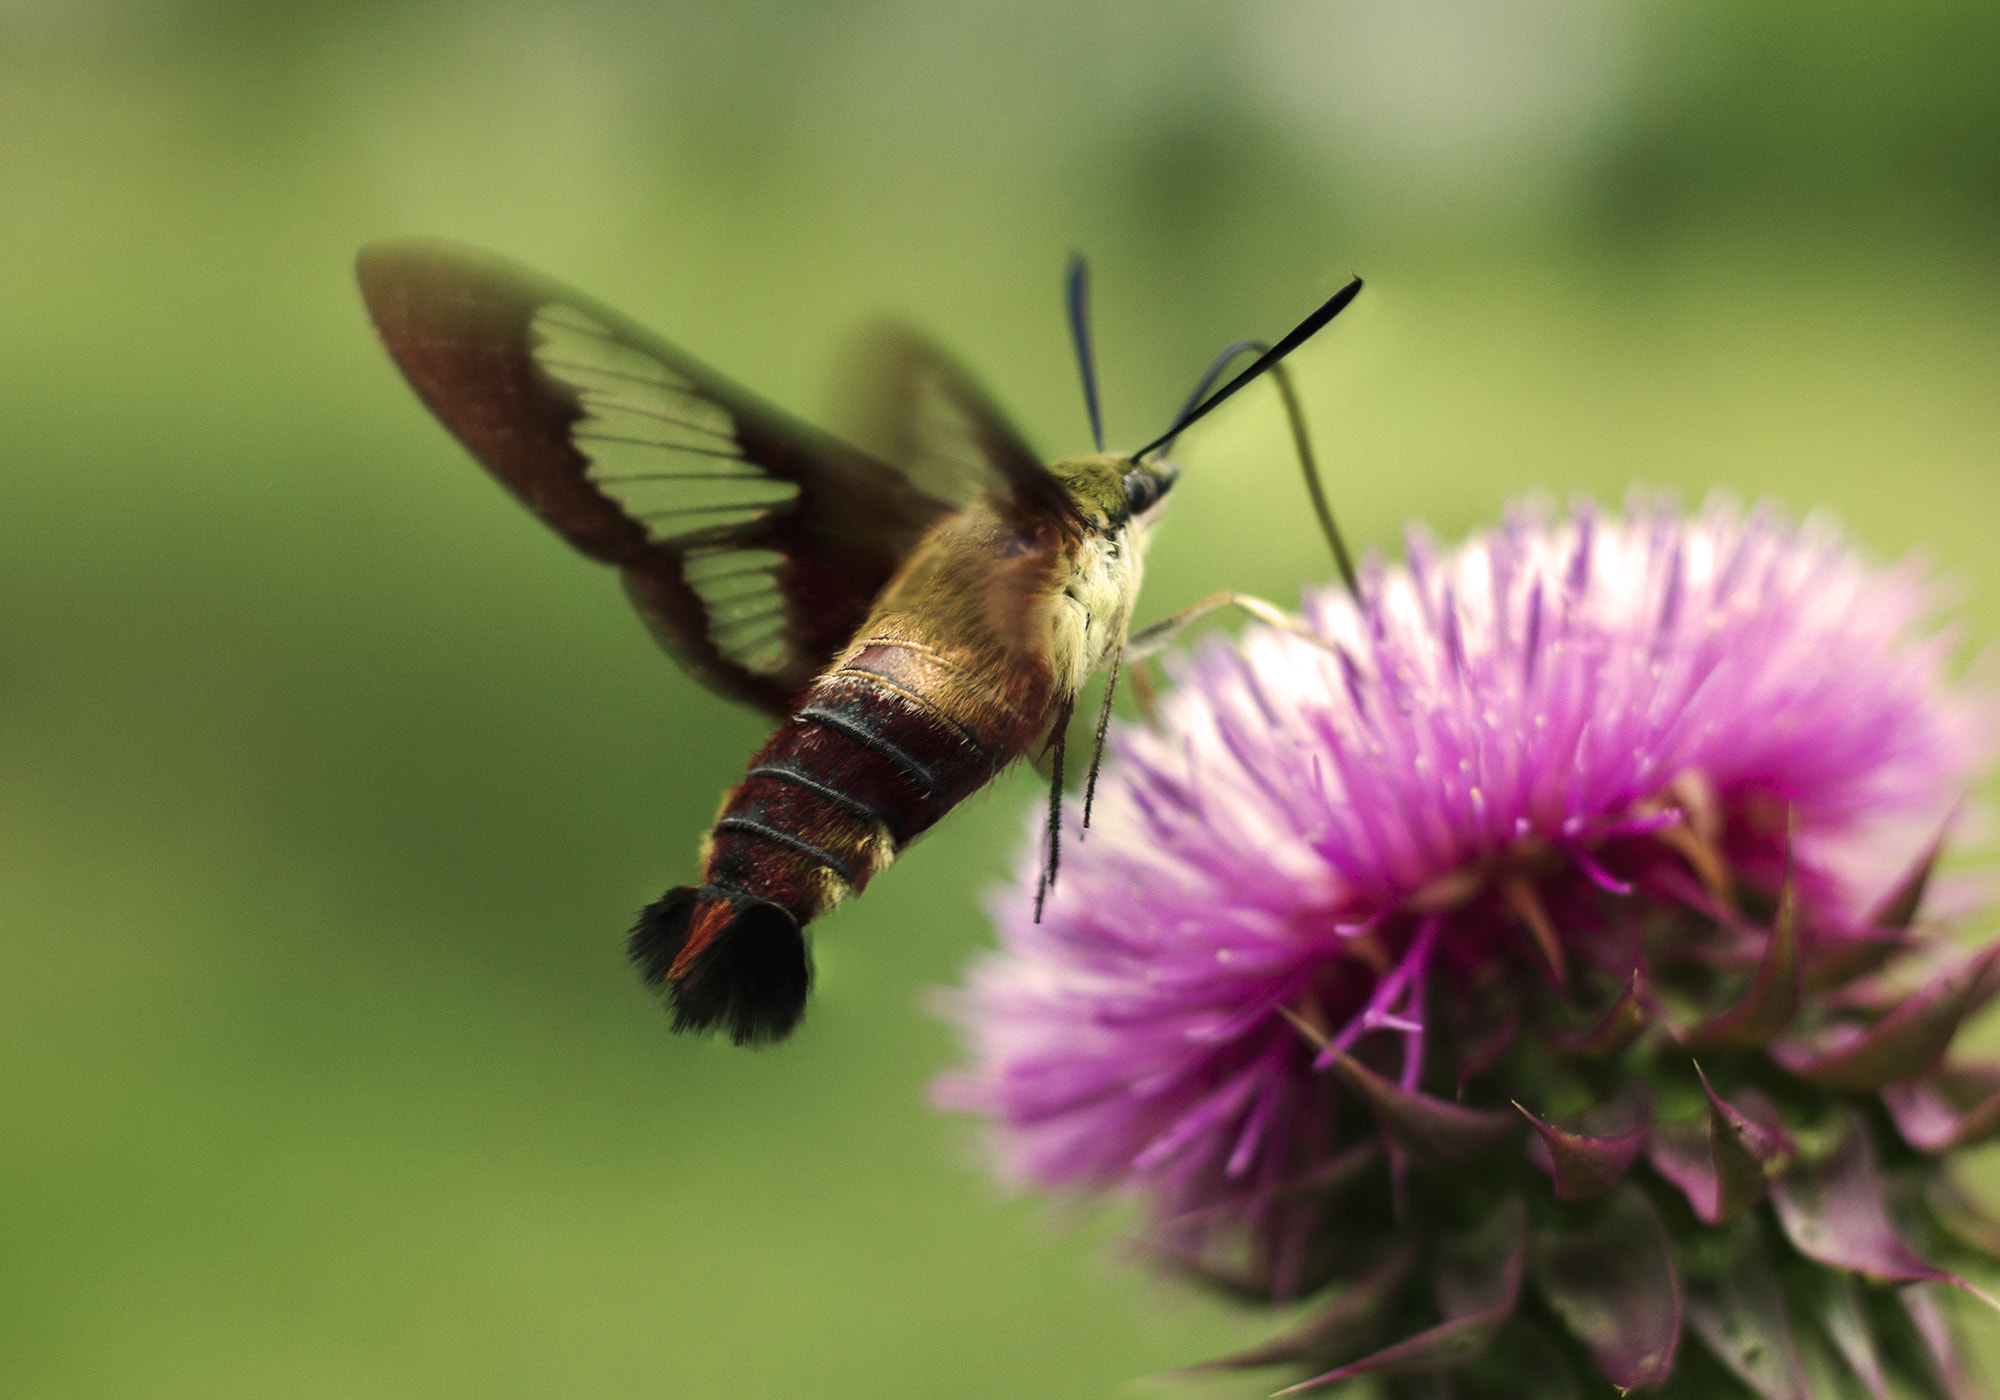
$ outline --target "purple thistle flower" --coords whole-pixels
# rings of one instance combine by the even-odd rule
[[[1061,877],[1036,923],[1037,842],[994,910],[1005,949],[976,969],[959,1005],[974,1063],[939,1087],[944,1103],[990,1116],[1007,1173],[1037,1188],[1134,1193],[1148,1205],[1152,1248],[1179,1268],[1250,1296],[1330,1298],[1297,1334],[1220,1364],[1305,1366],[1324,1384],[1351,1374],[1455,1373],[1470,1393],[1554,1395],[1557,1371],[1691,1394],[1805,1395],[1800,1349],[1834,1354],[1875,1393],[1885,1363],[1939,1396],[1965,1393],[1935,1303],[1887,1286],[1953,1278],[1919,1255],[2000,1243],[1943,1176],[1942,1153],[2000,1131],[2000,1067],[1942,1063],[1957,1024],[2000,983],[1993,950],[1968,959],[1916,918],[1938,844],[1990,758],[1996,714],[1989,696],[1948,682],[1951,635],[1928,626],[1934,599],[1916,567],[1869,568],[1828,528],[1711,506],[1693,519],[1645,505],[1618,519],[1521,511],[1444,557],[1413,536],[1405,567],[1369,569],[1358,602],[1334,591],[1307,598],[1304,635],[1262,626],[1185,662],[1153,728],[1116,728],[1087,836],[1071,816]],[[1527,1366],[1545,1388],[1507,1389]]]

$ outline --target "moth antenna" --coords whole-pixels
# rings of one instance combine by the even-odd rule
[[[1055,719],[1050,741],[1051,770],[1046,857],[1036,897],[1034,923],[1040,922],[1046,895],[1055,883],[1060,859],[1060,826],[1067,730],[1071,715],[1073,702],[1066,702]]]
[[[1131,674],[1131,690],[1144,722],[1157,732],[1159,725],[1157,691],[1152,675],[1149,658],[1141,657],[1136,659]]]
[[[1093,345],[1089,317],[1089,278],[1087,262],[1081,253],[1072,254],[1066,273],[1066,300],[1069,324],[1080,371],[1085,404],[1089,418],[1095,450],[1103,452],[1105,443],[1095,369]]]
[[[1328,503],[1311,445],[1301,404],[1288,369],[1273,359],[1268,365],[1277,383],[1311,503],[1323,534],[1332,550],[1337,568],[1351,597],[1359,600],[1358,578],[1349,552]],[[1243,340],[1230,345],[1214,359],[1183,407],[1181,418],[1185,420],[1232,359],[1241,354],[1256,351],[1268,358],[1271,348],[1261,341]],[[1170,449],[1174,438],[1170,436],[1158,445]]]
[[[1108,727],[1110,721],[1124,644],[1121,639],[1120,645],[1114,650],[1108,667],[1106,687],[1095,729],[1093,752],[1087,775],[1081,826],[1086,829],[1090,826],[1095,786],[1099,774]]]
[[[1355,277],[1295,327],[1274,346],[1212,396],[1180,414],[1167,432],[1132,454],[1130,459],[1134,463],[1181,433],[1307,341],[1351,303],[1363,286],[1362,278]]]

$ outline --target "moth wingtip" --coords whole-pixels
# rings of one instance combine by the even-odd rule
[[[782,906],[715,888],[682,886],[672,890],[641,913],[628,941],[628,954],[648,986],[664,990],[672,1005],[674,1030],[700,1032],[726,1028],[737,1045],[775,1042],[787,1038],[803,1015],[813,973],[800,922]]]

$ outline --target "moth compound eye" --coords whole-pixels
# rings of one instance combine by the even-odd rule
[[[1150,472],[1135,468],[1125,473],[1123,478],[1127,499],[1127,511],[1134,516],[1144,513],[1157,503],[1161,495],[1161,484],[1157,477]]]

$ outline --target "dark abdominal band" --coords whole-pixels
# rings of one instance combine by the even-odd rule
[[[1008,754],[980,743],[935,705],[872,671],[848,668],[826,677],[814,687],[801,709],[772,735],[729,800],[713,831],[706,881],[788,907],[802,924],[822,911],[829,898],[821,870],[858,892],[880,865],[998,772]]]
[[[725,1029],[739,1043],[779,1040],[789,1034],[803,1013],[812,978],[804,926],[844,895],[858,891],[909,842],[997,772],[1029,743],[1016,712],[968,686],[949,658],[926,646],[874,640],[813,686],[799,709],[772,735],[728,798],[707,843],[702,885],[672,888],[639,916],[628,949],[648,983],[668,990],[677,1030]],[[989,716],[992,742],[982,743],[940,701]]]

